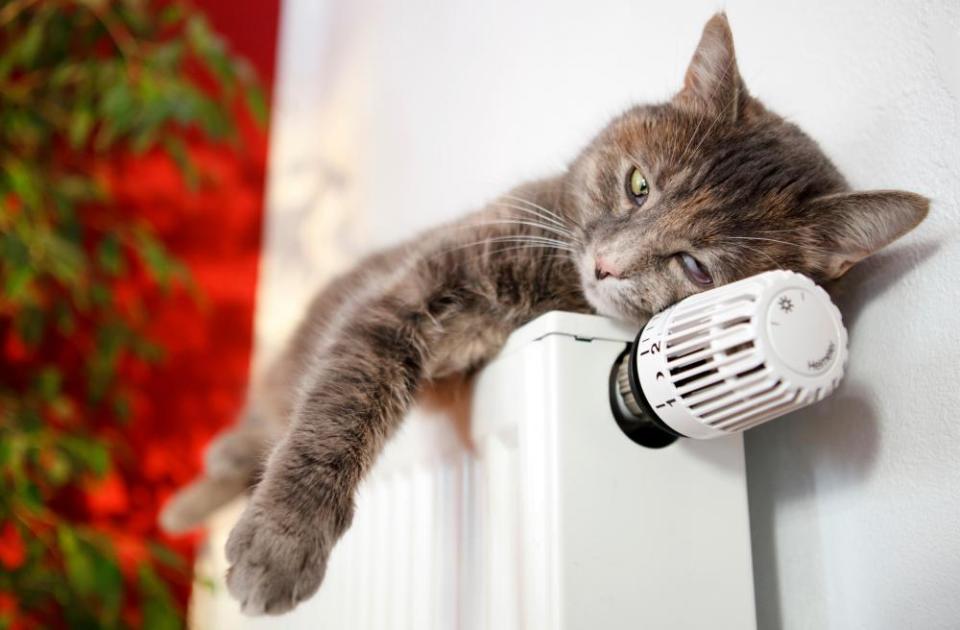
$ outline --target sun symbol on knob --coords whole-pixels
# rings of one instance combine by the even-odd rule
[[[789,313],[793,311],[794,306],[792,301],[786,296],[782,296],[778,301],[779,308],[785,313]]]

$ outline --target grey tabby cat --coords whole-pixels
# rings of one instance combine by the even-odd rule
[[[425,383],[445,376],[472,373],[495,355],[513,329],[550,310],[594,312],[640,324],[654,313],[693,293],[773,268],[793,269],[822,282],[837,278],[857,262],[911,230],[925,218],[929,201],[920,195],[896,191],[853,192],[830,161],[804,132],[770,111],[748,93],[737,70],[731,31],[722,13],[708,21],[679,93],[668,103],[634,107],[615,119],[558,176],[522,185],[479,212],[365,260],[318,295],[285,354],[254,392],[243,422],[220,437],[209,450],[205,475],[173,499],[161,518],[170,531],[192,526],[215,508],[256,482],[254,491],[227,544],[229,590],[249,613],[283,613],[314,593],[321,584],[330,550],[352,521],[355,490]]]

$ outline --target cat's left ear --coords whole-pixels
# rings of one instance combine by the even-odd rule
[[[674,97],[674,103],[681,107],[695,110],[719,121],[733,122],[737,120],[747,95],[737,65],[732,33],[726,15],[721,12],[713,16],[705,26],[699,43],[686,72],[683,89]]]
[[[929,200],[924,196],[909,192],[881,190],[843,193],[824,196],[811,201],[810,209],[820,228],[824,244],[824,259],[819,262],[827,279],[834,279],[844,274],[853,265],[904,235],[918,225],[928,214]]]

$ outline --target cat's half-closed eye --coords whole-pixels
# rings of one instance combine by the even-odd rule
[[[923,221],[929,211],[929,200],[921,195],[904,191],[879,190],[832,194],[811,201],[810,212],[818,219],[825,250],[822,266],[825,277],[831,279],[841,276],[855,264],[907,233]]]

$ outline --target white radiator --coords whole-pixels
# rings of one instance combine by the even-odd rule
[[[681,440],[659,451],[636,445],[621,432],[609,410],[608,386],[611,365],[637,332],[600,317],[551,312],[514,333],[499,358],[479,373],[469,404],[471,451],[443,413],[415,410],[361,489],[353,525],[334,550],[321,592],[286,617],[243,619],[221,585],[194,609],[195,625],[217,628],[282,628],[450,630],[698,628],[755,628],[752,572],[742,436],[736,435],[710,441]],[[222,522],[213,533],[212,548],[220,555],[229,522]],[[222,559],[208,569],[222,574]]]

